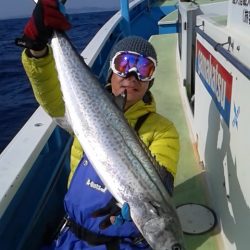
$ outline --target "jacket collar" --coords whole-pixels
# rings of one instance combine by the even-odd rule
[[[156,112],[156,105],[153,96],[152,97],[152,102],[150,103],[146,103],[142,100],[139,101],[132,106],[127,110],[125,112],[125,116],[129,122],[135,120],[136,120],[143,115],[147,113],[154,112]]]

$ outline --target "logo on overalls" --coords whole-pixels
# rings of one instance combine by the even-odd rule
[[[89,179],[88,179],[86,183],[86,185],[90,187],[91,188],[95,189],[104,193],[105,191],[106,193],[107,188],[106,187],[102,187],[101,185],[96,183]]]

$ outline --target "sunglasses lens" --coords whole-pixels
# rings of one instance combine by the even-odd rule
[[[117,56],[114,61],[114,65],[116,70],[123,74],[127,73],[130,67],[129,65],[131,60],[131,58],[128,58],[125,54],[121,54]]]
[[[153,62],[149,59],[144,57],[140,57],[138,62],[137,65],[137,69],[140,74],[142,78],[147,78],[152,76],[154,72],[155,68],[155,66]]]
[[[136,73],[138,74],[138,78],[141,80],[151,80],[151,78],[154,72],[155,68],[155,63],[151,60],[138,54],[133,54],[128,52],[124,52],[119,54],[114,58],[112,66],[114,71],[118,74],[122,76],[124,76],[132,70],[130,69],[136,69]]]

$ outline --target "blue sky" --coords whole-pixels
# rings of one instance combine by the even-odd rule
[[[66,4],[66,10],[68,9],[69,11],[78,12],[96,11],[107,10],[113,10],[118,8],[119,6],[120,0],[68,0]],[[3,0],[1,5],[0,12],[0,19],[4,19],[30,16],[33,9],[35,5],[33,1],[34,0]]]

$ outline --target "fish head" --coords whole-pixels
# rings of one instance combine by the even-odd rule
[[[185,250],[183,239],[183,235],[179,221],[174,209],[172,208],[167,209],[163,209],[159,204],[150,202],[146,202],[148,203],[144,203],[144,214],[143,219],[144,217],[144,222],[141,228],[142,233],[144,237],[150,246],[155,250]]]

